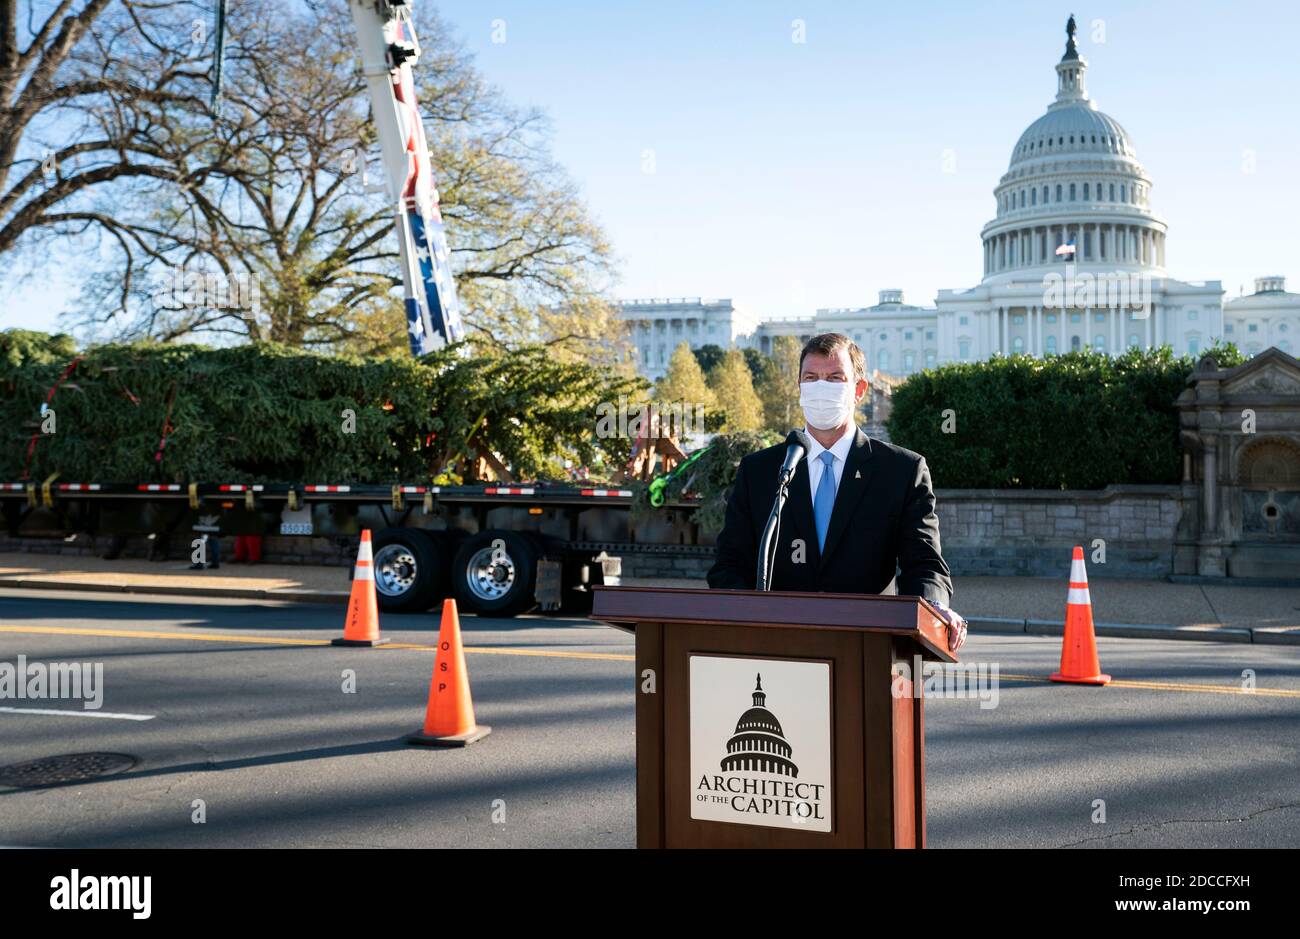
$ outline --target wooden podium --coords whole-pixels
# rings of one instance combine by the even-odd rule
[[[920,597],[597,586],[591,617],[636,634],[637,847],[791,848],[796,847],[925,847],[924,700],[911,692],[922,661],[956,662],[947,644],[947,628],[934,609]]]

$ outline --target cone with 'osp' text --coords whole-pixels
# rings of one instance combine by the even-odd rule
[[[1101,673],[1096,644],[1088,584],[1082,546],[1075,546],[1073,550],[1060,670],[1050,676],[1053,681],[1085,684],[1104,685],[1111,681],[1111,676]]]
[[[371,534],[369,530],[363,530],[356,564],[354,571],[343,638],[333,639],[332,644],[338,646],[374,646],[388,643],[387,639],[379,638],[378,612],[375,588]]]
[[[460,747],[475,742],[490,733],[491,727],[476,724],[455,599],[445,599],[444,603],[437,648],[424,725],[421,730],[404,738],[408,743],[430,746]]]

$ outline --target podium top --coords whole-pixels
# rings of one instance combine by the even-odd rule
[[[698,624],[842,630],[890,634],[915,640],[927,657],[946,662],[958,661],[949,648],[946,623],[926,600],[916,596],[741,590],[595,586],[591,618],[634,633],[636,623]]]

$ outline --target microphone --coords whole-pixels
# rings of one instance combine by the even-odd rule
[[[771,590],[771,580],[775,559],[775,548],[778,543],[781,513],[788,495],[788,485],[799,463],[810,449],[811,440],[803,430],[792,430],[787,437],[787,452],[778,476],[777,491],[771,511],[760,540],[756,577],[756,584],[759,591]]]
[[[786,455],[778,476],[779,485],[783,487],[788,484],[794,473],[800,460],[804,458],[812,443],[808,436],[803,430],[792,430],[786,439],[787,449]]]

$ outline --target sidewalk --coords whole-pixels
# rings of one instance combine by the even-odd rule
[[[126,558],[110,561],[98,557],[12,552],[0,554],[0,586],[158,594],[171,594],[252,599],[273,599],[320,602],[347,602],[350,590],[350,568],[340,567],[276,564],[224,564],[215,571],[191,571],[187,561],[175,560],[160,562]]]
[[[1300,588],[1193,584],[1095,578],[1089,583],[1098,635],[1140,638],[1212,639],[1218,641],[1300,644]],[[108,561],[95,557],[15,553],[0,554],[0,586],[321,602],[347,602],[349,568],[296,565],[223,565],[218,571],[194,572],[182,561],[155,563],[137,559]],[[1064,622],[1066,584],[1052,579],[1020,577],[956,577],[954,607],[970,621],[972,631],[1060,635]],[[704,587],[703,580],[622,578],[628,586]]]

